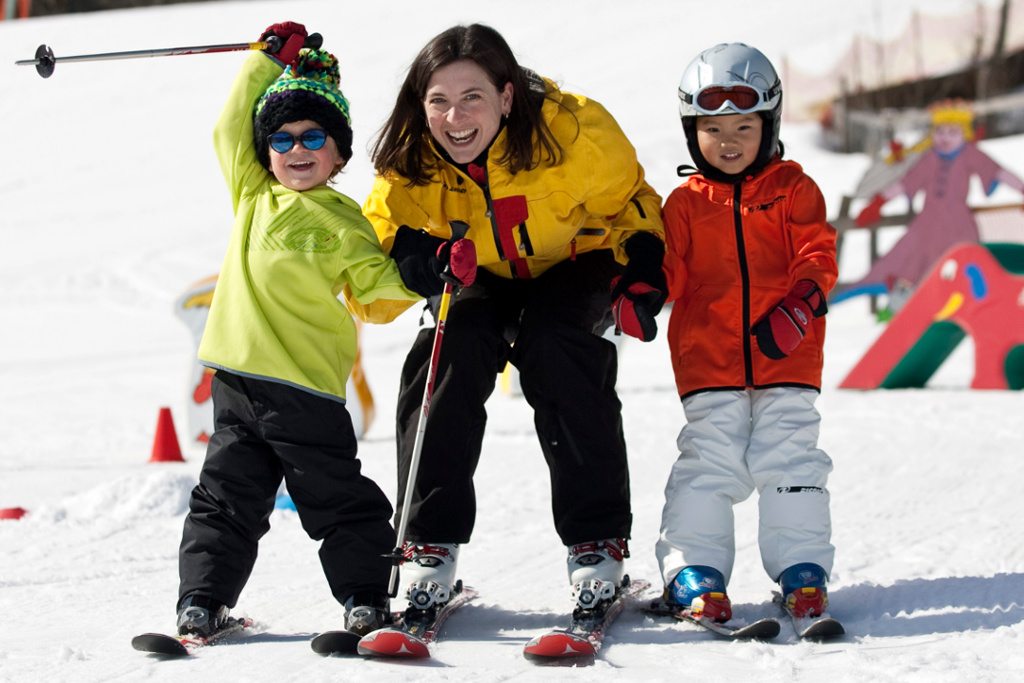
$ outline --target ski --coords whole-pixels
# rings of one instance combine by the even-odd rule
[[[396,625],[376,630],[362,637],[357,644],[357,653],[364,656],[394,658],[427,658],[431,656],[429,645],[439,640],[441,627],[455,611],[478,596],[478,592],[473,588],[461,585],[461,581],[457,583],[451,599],[439,608],[423,610],[411,608],[398,615]]]
[[[744,640],[752,639],[763,640],[769,640],[775,638],[780,633],[781,627],[778,621],[772,618],[763,618],[749,624],[737,625],[728,622],[722,623],[700,616],[693,615],[687,608],[671,605],[659,599],[652,602],[645,610],[649,614],[657,616],[668,616],[677,620],[696,625],[718,636],[731,639]]]
[[[345,630],[335,630],[320,633],[311,640],[311,648],[315,653],[326,656],[331,655],[339,655],[346,656],[358,654],[357,649],[360,639],[358,634]]]
[[[816,617],[799,617],[794,615],[788,610],[780,593],[774,593],[773,600],[790,618],[797,636],[802,639],[813,640],[828,640],[845,635],[845,629],[840,621],[832,617],[826,612]]]
[[[819,617],[803,618],[791,617],[793,624],[798,636],[802,639],[815,640],[828,640],[845,635],[845,629],[841,622],[825,614]]]
[[[570,628],[553,630],[537,636],[529,641],[524,648],[523,653],[525,658],[538,664],[576,662],[585,662],[593,659],[601,649],[605,635],[608,629],[629,602],[636,599],[651,586],[646,580],[630,580],[626,576],[622,586],[610,603],[603,609],[575,610]]]
[[[208,636],[186,635],[173,636],[160,633],[145,633],[133,637],[131,643],[134,649],[145,653],[170,657],[180,657],[191,656],[197,649],[216,644],[228,637],[253,627],[254,623],[252,619],[229,617],[225,627]]]

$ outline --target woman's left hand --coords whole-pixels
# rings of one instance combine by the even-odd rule
[[[453,238],[440,246],[437,253],[437,258],[443,266],[440,275],[441,279],[456,286],[471,286],[475,280],[477,269],[477,263],[475,245],[471,240],[464,238]]]

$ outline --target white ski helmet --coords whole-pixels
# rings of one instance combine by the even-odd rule
[[[701,52],[685,69],[678,88],[679,110],[690,153],[698,169],[707,176],[728,181],[734,181],[760,170],[781,150],[779,140],[782,106],[782,84],[773,66],[761,51],[742,43],[722,43]],[[731,175],[722,173],[709,164],[700,153],[696,133],[696,117],[746,113],[757,112],[764,122],[761,145],[756,160],[740,174]]]

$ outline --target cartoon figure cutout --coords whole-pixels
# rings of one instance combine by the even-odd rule
[[[967,200],[971,176],[977,176],[989,196],[1001,182],[1024,194],[1024,181],[1002,167],[978,148],[974,139],[973,114],[965,102],[945,101],[931,107],[931,128],[928,136],[909,151],[908,156],[916,156],[903,175],[882,189],[856,217],[858,227],[868,227],[880,219],[882,205],[901,194],[912,200],[920,191],[925,194],[923,208],[907,227],[907,231],[888,253],[876,261],[864,277],[833,292],[832,302],[837,302],[859,293],[889,293],[891,297],[906,299],[901,293],[909,295],[948,249],[960,242],[979,243],[978,227]],[[890,304],[895,310],[899,301],[891,300]]]

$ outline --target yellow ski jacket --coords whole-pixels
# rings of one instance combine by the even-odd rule
[[[564,151],[564,160],[556,166],[545,161],[533,169],[512,174],[505,167],[494,162],[505,154],[507,141],[504,127],[491,146],[487,168],[488,186],[486,191],[438,152],[431,137],[423,141],[423,152],[438,169],[429,184],[414,187],[398,174],[378,176],[363,209],[375,229],[384,249],[390,252],[396,231],[402,224],[446,239],[451,236],[449,221],[460,220],[470,225],[466,236],[475,243],[479,267],[504,278],[534,278],[557,263],[594,249],[613,249],[619,262],[627,262],[621,244],[638,231],[652,232],[664,239],[659,196],[646,182],[636,152],[612,116],[599,103],[578,95],[562,92],[547,80],[548,96],[542,106],[542,116]]]

